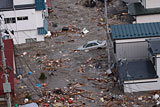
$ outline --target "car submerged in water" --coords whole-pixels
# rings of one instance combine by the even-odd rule
[[[94,40],[92,41],[90,41],[83,45],[78,48],[77,50],[86,50],[95,49],[99,49],[106,48],[107,44],[106,41]]]

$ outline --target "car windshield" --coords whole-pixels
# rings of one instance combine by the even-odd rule
[[[98,39],[97,43],[102,44],[103,41],[99,41]]]
[[[86,44],[84,44],[83,47],[84,48],[88,45]]]

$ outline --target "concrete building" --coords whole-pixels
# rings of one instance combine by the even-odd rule
[[[0,15],[3,17],[4,21],[4,29],[5,27],[11,31],[14,31],[14,35],[11,35],[14,41],[14,44],[29,43],[29,42],[38,41],[44,41],[44,37],[48,32],[48,22],[45,15],[46,9],[46,5],[44,1],[45,0],[1,0],[0,3],[0,11],[1,9]]]
[[[135,18],[135,22],[133,23],[143,23],[156,22],[160,22],[160,0],[140,0],[140,2],[134,3],[130,3],[132,4],[128,5],[128,10],[129,14],[133,16]]]
[[[117,25],[112,25],[111,28],[112,38],[114,46],[114,51],[117,61],[118,78],[120,84],[124,90],[124,92],[134,92],[145,91],[156,90],[160,90],[160,66],[160,57],[159,59],[160,53],[160,26],[160,22],[156,22],[158,23],[149,23],[137,24]]]

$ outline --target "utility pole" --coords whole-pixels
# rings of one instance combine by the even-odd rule
[[[105,27],[107,39],[106,42],[107,40],[107,46],[108,60],[108,68],[107,72],[111,72],[111,56],[110,51],[112,47],[111,38],[109,33],[108,24],[108,19],[107,8],[108,2],[107,4],[108,0],[104,0],[105,4],[104,3],[105,7],[105,12],[104,10],[105,14],[104,12],[105,18]]]
[[[2,38],[2,30],[0,27],[0,48],[1,52],[2,64],[4,75],[5,83],[3,83],[3,89],[5,94],[6,92],[6,95],[7,107],[11,107],[11,99],[10,95],[11,89],[10,83],[8,81],[8,76],[7,71],[6,60],[4,50],[4,44]],[[0,26],[2,23],[2,19],[0,19]]]

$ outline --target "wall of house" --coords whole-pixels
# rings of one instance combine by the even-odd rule
[[[128,60],[144,59],[146,59],[148,58],[148,43],[145,41],[141,42],[134,42],[130,43],[132,42],[128,43],[118,43],[116,46],[117,59],[121,59],[126,58]]]
[[[15,17],[13,18],[17,17],[16,19],[16,23],[10,23],[5,25],[7,25],[9,29],[13,29],[14,31],[27,30],[37,29],[37,27],[43,27],[43,24],[42,11],[35,11],[35,9],[29,9],[25,10],[16,10],[15,12],[13,11],[6,11],[2,13],[1,11],[0,14],[4,14],[5,19],[6,18],[10,18]],[[17,20],[18,17],[23,17],[26,16],[28,17],[28,20]]]
[[[10,11],[0,12],[0,14],[3,14],[4,18],[12,18],[12,17],[16,18],[16,23],[9,23],[4,25],[10,30],[14,30],[15,32],[15,38],[13,35],[14,42],[15,44],[19,44],[27,42],[25,40],[25,39],[33,37],[31,38],[37,38],[37,41],[44,41],[44,35],[38,35],[37,30],[37,28],[45,26],[44,25],[44,21],[43,17],[44,18],[42,13],[44,12],[42,11],[35,11],[35,9],[28,9],[26,10],[17,10],[14,12],[15,11]],[[17,20],[18,17],[23,17],[26,16],[28,17],[28,20]],[[30,36],[27,36],[28,35]]]
[[[14,0],[14,5],[20,5],[31,4],[35,4],[35,0]]]
[[[21,31],[15,32],[15,35],[10,36],[13,38],[14,44],[19,44],[26,43],[26,39],[37,38],[37,41],[44,41],[44,36],[46,35],[38,35],[38,34],[37,30],[30,30],[26,31]]]
[[[160,14],[156,14],[152,15],[148,15],[136,16],[136,23],[147,23],[156,22],[160,22]]]
[[[146,8],[160,8],[160,0],[146,0]]]
[[[152,37],[148,38],[143,38],[133,39],[129,39],[115,40],[116,44],[116,55],[115,55],[117,60],[126,58],[128,61],[140,59],[147,59],[149,54],[148,53],[148,41],[147,43],[146,39],[160,38],[160,37]]]

